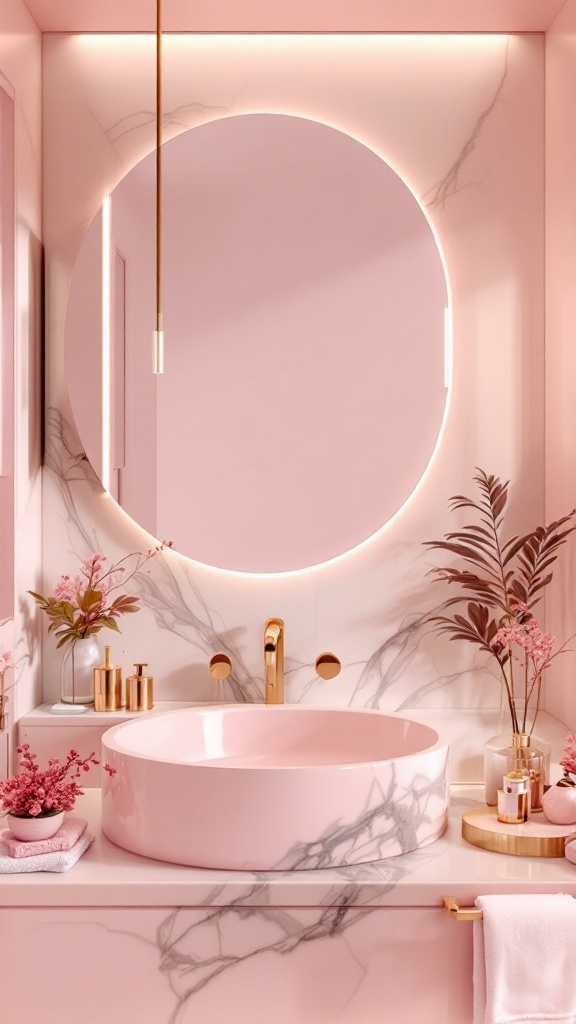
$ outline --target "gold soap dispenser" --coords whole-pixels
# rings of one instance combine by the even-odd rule
[[[144,673],[147,663],[134,663],[135,673],[126,679],[126,711],[141,711],[152,710],[154,706],[153,701],[153,677]]]
[[[94,669],[94,688],[95,698],[94,703],[95,711],[115,711],[121,709],[122,697],[122,668],[114,665],[110,662],[110,646],[105,646],[105,663]]]

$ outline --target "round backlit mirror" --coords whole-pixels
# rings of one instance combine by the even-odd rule
[[[154,536],[172,538],[175,548],[199,561],[228,569],[253,572],[287,571],[321,563],[353,548],[379,530],[402,507],[424,473],[438,440],[446,404],[444,341],[447,289],[441,256],[427,218],[407,185],[376,153],[343,132],[317,122],[282,114],[247,114],[209,122],[167,141],[163,150],[163,302],[166,349],[166,374],[155,378],[151,371],[155,300],[155,169],[153,153],[130,171],[88,231],[73,274],[66,323],[66,370],[73,412],[90,461],[124,509]]]

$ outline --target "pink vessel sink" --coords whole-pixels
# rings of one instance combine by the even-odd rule
[[[381,711],[284,706],[242,705],[188,708],[128,721],[109,729],[102,738],[102,758],[118,770],[116,775],[103,780],[103,829],[108,838],[121,847],[150,858],[199,867],[247,870],[280,870],[313,869],[365,863],[405,853],[434,842],[445,830],[448,804],[447,744],[431,726]]]

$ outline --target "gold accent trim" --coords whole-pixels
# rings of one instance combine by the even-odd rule
[[[465,840],[475,846],[496,853],[527,857],[552,858],[564,857],[565,846],[567,839],[576,835],[576,828],[569,826],[563,835],[526,835],[524,831],[530,824],[530,818],[527,825],[512,825],[510,832],[485,828],[475,822],[474,818],[488,811],[496,824],[497,820],[492,807],[483,807],[465,813],[462,820],[462,835]],[[541,827],[545,827],[545,823],[541,822]]]
[[[334,678],[341,672],[341,662],[332,652],[325,652],[317,657],[315,664],[315,669],[318,676],[326,680]]]
[[[221,680],[225,678],[231,673],[232,665],[230,657],[223,653],[218,653],[211,658],[209,664],[209,670],[212,677],[217,680]]]
[[[530,747],[531,736],[526,733],[513,733],[513,746],[516,748],[523,748]]]
[[[443,903],[449,917],[459,922],[466,922],[478,920],[482,920],[483,914],[481,909],[474,907],[461,907],[454,897],[444,897]]]

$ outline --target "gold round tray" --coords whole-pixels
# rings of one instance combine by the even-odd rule
[[[496,808],[485,806],[465,812],[462,821],[462,835],[465,840],[475,846],[494,852],[529,857],[563,857],[566,840],[576,837],[576,825],[555,825],[547,821],[541,812],[534,813],[525,824],[517,825],[509,825],[498,821]]]

